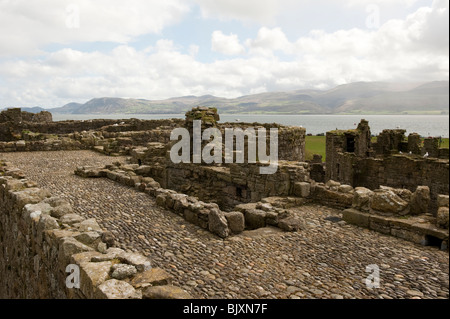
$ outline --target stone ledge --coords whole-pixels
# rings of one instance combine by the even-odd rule
[[[388,217],[370,214],[351,208],[343,211],[343,220],[350,224],[370,229],[375,231],[404,239],[418,244],[427,245],[434,239],[441,241],[441,249],[448,249],[449,230],[440,228],[435,225],[434,220],[427,215],[404,218]]]

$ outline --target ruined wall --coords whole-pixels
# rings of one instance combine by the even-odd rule
[[[23,173],[0,160],[0,298],[41,298],[76,299],[80,298],[119,299],[165,298],[150,288],[155,285],[164,285],[165,297],[189,298],[188,294],[179,288],[169,285],[170,276],[161,269],[152,267],[149,259],[138,253],[131,253],[114,247],[114,239],[110,233],[103,231],[94,219],[86,219],[79,215],[73,213],[71,206],[63,199],[52,197],[48,191],[37,188],[35,183],[25,179]],[[66,271],[68,265],[79,266],[79,287],[68,287],[65,282],[70,273]]]
[[[384,130],[378,137],[376,143],[371,143],[368,125],[363,119],[356,130],[340,130],[327,132],[326,143],[326,172],[325,181],[333,180],[356,187],[360,186],[375,189],[381,186],[388,186],[407,189],[414,191],[418,185],[429,186],[431,193],[430,211],[435,214],[437,209],[436,202],[437,194],[449,194],[449,161],[445,156],[448,151],[439,148],[439,138],[426,138],[422,147],[420,135],[411,133],[406,140],[404,134],[406,130]],[[428,158],[421,157],[428,151]],[[348,141],[353,142],[350,146]]]
[[[47,111],[42,111],[38,113],[32,113],[23,111],[19,108],[9,108],[11,109],[4,110],[0,112],[0,123],[6,123],[19,124],[23,122],[52,122],[52,114]]]
[[[0,152],[14,152],[37,151],[50,151],[73,150],[81,150],[90,149],[91,147],[79,141],[69,138],[54,138],[52,139],[47,139],[39,141],[27,141],[23,140],[8,142],[0,142]]]
[[[0,120],[0,141],[11,141],[19,139],[23,131],[30,131],[35,133],[52,134],[70,134],[75,132],[92,131],[118,132],[139,131],[145,131],[154,130],[160,127],[177,127],[183,125],[184,120],[178,119],[154,120],[126,119],[119,120],[115,119],[103,119],[83,120],[77,121],[73,120],[52,122],[41,115],[35,114],[33,118],[26,116],[24,121],[20,115],[14,116],[8,113],[8,117],[4,116],[4,121]]]
[[[438,194],[449,194],[449,165],[448,160],[433,158],[424,159],[419,157],[398,154],[381,158],[359,158],[350,153],[335,153],[334,158],[335,164],[338,168],[328,175],[333,180],[339,181],[344,184],[348,184],[354,187],[366,187],[370,189],[376,189],[382,186],[389,186],[397,188],[404,188],[413,191],[419,185],[429,186],[431,191],[431,196],[433,200],[430,204],[430,211],[435,213],[437,208],[435,202]],[[329,168],[327,165],[327,172]]]
[[[449,164],[448,160],[415,158],[405,155],[394,155],[383,159],[369,158],[359,161],[356,167],[353,186],[363,186],[371,189],[375,189],[382,185],[398,188],[404,188],[413,191],[419,185],[429,186],[431,193],[430,211],[436,213],[437,206],[435,205],[438,194],[449,195]]]
[[[251,123],[223,123],[225,124],[217,124],[224,138],[225,136],[225,128],[240,128],[245,131],[248,128],[254,128],[256,133],[259,127],[266,129],[266,137],[267,141],[266,146],[267,153],[269,153],[270,133],[270,129],[274,128],[278,129],[278,159],[280,160],[305,162],[305,152],[306,130],[305,128],[292,126],[285,126],[273,123],[271,124]]]
[[[308,163],[304,163],[284,162],[282,161],[278,163],[278,171],[274,174],[264,175],[260,174],[259,165],[239,164],[230,164],[222,167],[208,166],[202,166],[194,164],[172,164],[167,166],[166,171],[164,187],[183,192],[192,196],[196,196],[204,200],[214,202],[224,209],[230,208],[241,203],[256,202],[266,197],[277,196],[288,196],[293,194],[295,182],[300,182],[309,181]]]
[[[226,211],[220,209],[217,203],[199,200],[198,197],[192,196],[163,187],[151,177],[144,177],[149,167],[144,165],[140,166],[136,164],[125,164],[119,162],[103,167],[78,167],[74,173],[84,178],[99,178],[104,177],[146,193],[156,199],[156,204],[182,217],[189,222],[211,232],[220,237],[225,238],[230,235],[240,233],[246,229],[255,229],[271,225],[287,231],[296,231],[301,228],[302,221],[288,212],[286,208],[301,205],[306,202],[306,198],[290,197],[267,197],[258,202],[237,205]],[[307,197],[308,193],[303,190],[303,186],[310,186],[305,182],[297,182],[294,186],[294,193]],[[219,192],[225,192],[220,188],[215,189]],[[229,179],[226,174],[220,178]],[[208,173],[215,174],[208,170]]]

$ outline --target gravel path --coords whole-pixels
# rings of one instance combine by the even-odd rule
[[[295,213],[301,215],[305,222],[305,229],[295,233],[286,233],[272,227],[243,233],[223,240],[171,213],[156,206],[154,199],[145,194],[106,179],[83,179],[73,174],[75,167],[85,165],[102,166],[120,160],[89,151],[59,152],[0,153],[0,158],[7,160],[23,170],[30,179],[38,182],[39,186],[51,190],[52,194],[68,199],[76,212],[88,218],[95,217],[103,228],[113,233],[123,249],[141,252],[151,258],[153,265],[165,269],[174,276],[174,284],[182,286],[196,298],[383,298],[449,298],[449,254],[434,247],[424,247],[399,239],[339,222],[324,219],[331,216],[341,217],[341,211],[317,205],[312,205],[296,208]],[[380,273],[380,288],[368,289],[363,281],[371,273],[366,271],[366,265],[378,265]]]

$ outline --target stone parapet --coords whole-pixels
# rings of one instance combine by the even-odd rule
[[[0,160],[0,298],[76,299],[80,298],[101,299],[127,299],[158,298],[161,294],[147,289],[159,285],[167,297],[178,298],[189,298],[190,296],[179,288],[170,285],[171,277],[162,269],[152,268],[151,261],[144,255],[115,248],[115,241],[111,233],[103,230],[94,219],[86,219],[74,213],[69,203],[63,199],[54,197],[47,191],[36,187],[36,183],[27,180],[21,171]]]

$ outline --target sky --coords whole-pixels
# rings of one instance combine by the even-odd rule
[[[212,95],[229,98],[265,92],[305,89],[330,89],[338,85],[361,81],[416,82],[449,80],[449,0],[158,0],[94,0],[0,0],[0,107],[59,107],[71,102],[83,103],[95,97],[139,98],[152,100],[191,95]]]

